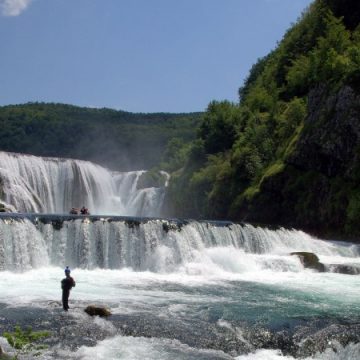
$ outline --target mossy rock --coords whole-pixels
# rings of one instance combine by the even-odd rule
[[[84,311],[91,316],[94,316],[107,317],[111,315],[111,311],[104,307],[92,305],[90,305],[86,307]]]
[[[325,265],[320,262],[318,257],[314,253],[308,252],[293,252],[289,254],[291,255],[295,255],[299,257],[304,267],[307,268],[314,269],[320,272],[324,272],[325,270]]]

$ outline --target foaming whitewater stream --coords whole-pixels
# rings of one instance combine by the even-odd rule
[[[160,211],[164,193],[162,188],[152,188],[138,189],[138,180],[145,171],[119,172],[114,172],[90,162],[70,159],[52,158],[46,158],[12,153],[0,152],[0,201],[21,212],[29,213],[68,213],[72,207],[79,208],[84,205],[94,214],[105,214],[135,216],[158,216]]]
[[[321,359],[360,359],[360,275],[360,247],[354,244],[316,239],[301,231],[283,229],[271,230],[246,224],[226,222],[157,219],[164,195],[164,188],[140,188],[139,181],[144,171],[123,173],[111,171],[89,162],[67,159],[45,158],[0,152],[0,203],[21,213],[0,213],[0,333],[13,330],[17,324],[51,332],[51,336],[45,341],[50,347],[40,355],[42,359],[73,359],[77,360],[110,359],[205,359]],[[60,283],[65,265],[70,266],[77,285],[71,292],[69,313],[62,312]],[[302,258],[291,252],[309,252],[317,255],[325,270],[320,272],[304,267]],[[91,303],[111,309],[112,316],[106,319],[88,316],[83,309]],[[70,208],[86,205],[94,216],[66,215]],[[0,335],[0,346],[7,352],[15,354]]]
[[[47,341],[50,348],[41,355],[43,359],[290,359],[298,358],[328,360],[333,359],[358,359],[360,354],[360,276],[335,273],[337,265],[346,265],[355,269],[360,268],[360,253],[358,245],[318,240],[300,231],[282,229],[271,230],[250,225],[225,222],[205,222],[95,216],[83,216],[31,215],[0,215],[0,332],[13,329],[15,324],[32,325],[35,329],[50,330],[53,334]],[[69,265],[77,284],[71,293],[69,314],[61,310],[60,282],[65,265]],[[321,273],[304,267],[299,257],[290,255],[295,250],[315,253],[328,271]],[[113,315],[107,319],[91,318],[82,310],[92,303],[109,307]],[[8,351],[5,340],[0,338],[0,344]]]

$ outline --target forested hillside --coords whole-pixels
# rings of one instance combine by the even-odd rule
[[[170,159],[179,154],[170,185],[167,212],[175,216],[229,219],[293,226],[329,236],[356,237],[360,235],[360,123],[360,2],[355,0],[316,0],[302,15],[298,22],[289,29],[275,50],[255,63],[239,92],[240,99],[239,103],[213,101],[209,105],[195,141],[167,154]]]
[[[201,114],[197,113],[189,114],[169,114],[165,113],[143,114],[138,114],[108,109],[101,109],[85,108],[61,104],[29,103],[22,105],[15,105],[0,107],[0,150],[25,153],[43,156],[67,157],[94,161],[108,167],[119,170],[129,170],[150,168],[159,163],[168,143],[172,139],[181,144],[189,142],[195,138],[195,129],[199,123]]]

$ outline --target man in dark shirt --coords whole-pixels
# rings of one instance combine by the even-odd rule
[[[74,279],[70,276],[70,272],[71,272],[68,266],[65,268],[65,272],[66,278],[62,279],[61,283],[62,293],[62,300],[63,308],[66,312],[69,309],[68,302],[69,297],[71,288],[74,287],[75,287],[75,283]]]

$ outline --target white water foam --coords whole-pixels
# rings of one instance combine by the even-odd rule
[[[115,360],[119,359],[126,360],[170,360],[168,359],[181,360],[218,359],[231,360],[232,357],[220,351],[192,348],[176,340],[152,338],[116,336],[116,337],[104,340],[95,347],[87,347],[83,346],[79,350],[72,354],[66,353],[62,355],[70,355],[72,359],[87,360]]]
[[[314,239],[300,231],[292,231],[281,229],[275,231],[244,225],[217,226],[209,223],[192,221],[174,230],[167,230],[169,222],[161,220],[151,220],[136,224],[122,220],[115,221],[106,219],[93,221],[84,218],[65,221],[55,226],[50,223],[45,224],[41,222],[34,224],[28,220],[0,219],[0,270],[22,271],[46,265],[79,267],[88,269],[101,268],[117,269],[130,268],[139,271],[149,271],[166,274],[179,272],[192,275],[210,274],[222,276],[222,273],[236,274],[257,273],[268,271],[297,273],[305,270],[297,256],[290,256],[291,251],[313,251],[327,263],[342,264],[360,264],[359,246],[351,246]],[[54,217],[55,222],[60,221]]]
[[[280,350],[273,350],[261,349],[251,353],[239,356],[233,357],[220,351],[193,348],[176,340],[138,337],[127,337],[118,335],[99,342],[96,346],[89,347],[83,346],[74,352],[58,348],[57,353],[60,357],[65,359],[88,360],[141,360],[145,359],[150,360],[197,360],[201,359],[206,360],[212,359],[221,360],[294,360],[295,358],[291,356],[284,356]],[[350,344],[344,347],[335,342],[330,348],[326,349],[324,353],[318,353],[302,360],[356,360],[360,358],[360,344]],[[6,353],[11,354],[12,349],[10,348],[5,339],[0,337],[0,344]],[[42,355],[42,359],[53,359],[53,356],[45,354]]]
[[[193,348],[176,340],[153,338],[116,336],[99,342],[95,347],[83,346],[75,352],[71,352],[63,350],[57,353],[65,358],[84,360],[141,360],[145,359],[150,360],[185,360],[200,359],[207,360],[211,359],[222,360],[291,360],[296,359],[291,356],[284,356],[280,350],[273,350],[261,349],[249,354],[233,357],[221,351]],[[302,360],[357,360],[360,356],[360,344],[350,344],[344,347],[335,342],[330,348],[326,349],[324,353],[318,353]]]
[[[334,341],[331,348],[326,349],[324,353],[318,353],[311,357],[305,358],[302,360],[355,360],[360,359],[360,344],[350,344],[344,347]],[[291,360],[296,358],[289,356],[284,356],[280,350],[266,350],[262,349],[253,353],[236,357],[235,360]]]

